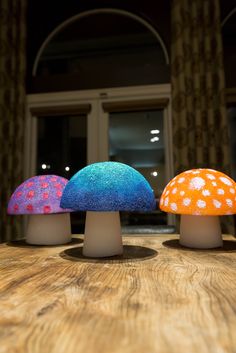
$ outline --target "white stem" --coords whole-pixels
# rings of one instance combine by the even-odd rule
[[[85,230],[84,244],[83,249],[83,255],[89,257],[106,257],[111,256],[118,255],[123,253],[123,248],[121,234],[120,219],[119,212],[97,212],[87,211],[86,217]]]
[[[29,221],[26,236],[26,242],[30,244],[41,245],[56,245],[68,243],[71,239],[71,232],[70,213],[63,213],[61,214],[39,215],[32,215],[29,217]]]
[[[181,215],[180,232],[180,244],[184,246],[192,248],[207,249],[219,247],[223,245],[221,230],[219,219],[219,217],[215,216],[207,216],[185,215]]]

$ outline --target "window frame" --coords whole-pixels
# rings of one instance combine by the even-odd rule
[[[87,114],[87,129],[88,133],[87,140],[87,164],[109,160],[109,137],[108,133],[109,125],[109,111],[106,107],[122,106],[126,109],[131,105],[133,109],[137,102],[137,109],[141,109],[142,101],[145,108],[152,107],[158,107],[162,109],[164,114],[165,148],[165,153],[166,161],[165,165],[166,171],[166,183],[174,177],[173,162],[172,128],[171,107],[171,88],[170,84],[163,84],[159,85],[138,86],[114,88],[50,93],[32,94],[27,95],[27,101],[25,131],[25,149],[24,178],[26,179],[36,174],[37,144],[37,120],[42,116],[50,115],[51,113],[61,115],[68,111],[68,113],[78,113],[84,110]],[[175,224],[175,218],[169,214],[168,217],[168,224]]]

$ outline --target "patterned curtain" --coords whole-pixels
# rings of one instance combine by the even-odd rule
[[[221,32],[219,0],[173,0],[171,18],[172,29],[171,64],[172,76],[171,80],[172,86],[173,141],[174,151],[174,165],[176,174],[185,170],[198,167],[208,167],[222,171],[230,175],[229,136],[224,93],[225,89]],[[232,223],[228,216],[227,224]]]
[[[26,0],[1,0],[0,3],[0,97],[0,241],[12,239],[21,233],[21,217],[17,217],[7,216],[6,211],[8,201],[11,194],[15,188],[23,179],[23,145],[24,123],[25,91],[25,49],[26,27]]]
[[[224,75],[219,7],[219,0],[173,0],[172,7],[172,90],[173,134],[175,169],[176,173],[195,167],[210,167],[229,173],[230,169],[229,150],[228,127],[226,115],[224,91]]]

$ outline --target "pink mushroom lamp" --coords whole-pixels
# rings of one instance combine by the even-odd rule
[[[30,178],[19,185],[12,195],[8,204],[8,214],[13,215],[29,215],[29,221],[26,234],[26,242],[30,244],[41,245],[55,245],[67,243],[71,240],[71,230],[70,213],[72,210],[60,208],[60,202],[62,193],[68,181],[68,180],[62,177],[54,175],[43,175],[41,176],[35,176]]]
[[[212,248],[221,247],[223,243],[220,224],[218,216],[225,215],[231,215],[236,213],[236,184],[232,179],[223,173],[212,169],[192,169],[179,174],[168,183],[163,192],[160,201],[160,209],[166,212],[181,214],[180,231],[180,244],[187,247],[207,249]]]

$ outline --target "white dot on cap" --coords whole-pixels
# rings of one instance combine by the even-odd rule
[[[184,172],[186,174],[193,173],[192,170],[188,170]]]
[[[201,172],[199,171],[193,171],[192,174],[199,174]]]
[[[225,193],[223,189],[218,189],[217,192],[219,195],[223,195]]]
[[[206,206],[206,202],[202,200],[198,200],[197,202],[197,206],[200,208],[205,208]]]
[[[160,205],[163,205],[163,198],[161,198],[160,201]]]
[[[172,194],[176,194],[177,190],[176,186],[172,191]]]
[[[171,203],[170,206],[173,211],[177,211],[177,204],[175,203]]]
[[[224,177],[219,177],[219,178],[223,183],[227,185],[232,186],[232,183],[228,178]]]
[[[185,191],[181,191],[180,194],[182,197],[185,193]]]
[[[172,181],[170,184],[170,186],[173,186],[175,183],[175,181]]]
[[[208,168],[207,170],[212,173],[217,173],[217,171],[213,169]]]
[[[164,205],[167,206],[168,206],[169,200],[169,198],[167,196],[164,201]]]
[[[233,205],[232,200],[230,199],[226,199],[226,202],[229,207],[232,207]]]
[[[165,194],[167,196],[169,194],[169,190],[167,190]]]
[[[186,206],[187,206],[191,203],[191,199],[189,198],[184,198],[183,201],[183,205]]]
[[[203,178],[199,177],[195,177],[191,179],[190,183],[190,187],[191,189],[195,189],[199,190],[200,189],[204,186],[205,186],[205,180]]]
[[[219,201],[214,199],[213,202],[213,203],[216,208],[220,208],[221,206],[221,202],[219,202]]]
[[[202,195],[205,196],[210,196],[210,191],[206,189],[202,191]]]
[[[211,174],[208,174],[206,175],[208,179],[213,180],[215,180],[215,176]]]
[[[230,188],[230,193],[234,194],[235,192],[236,191],[232,188]]]
[[[213,181],[212,184],[213,186],[217,186],[217,183]]]
[[[178,179],[178,183],[182,183],[186,180],[184,179],[186,178],[182,177]]]

